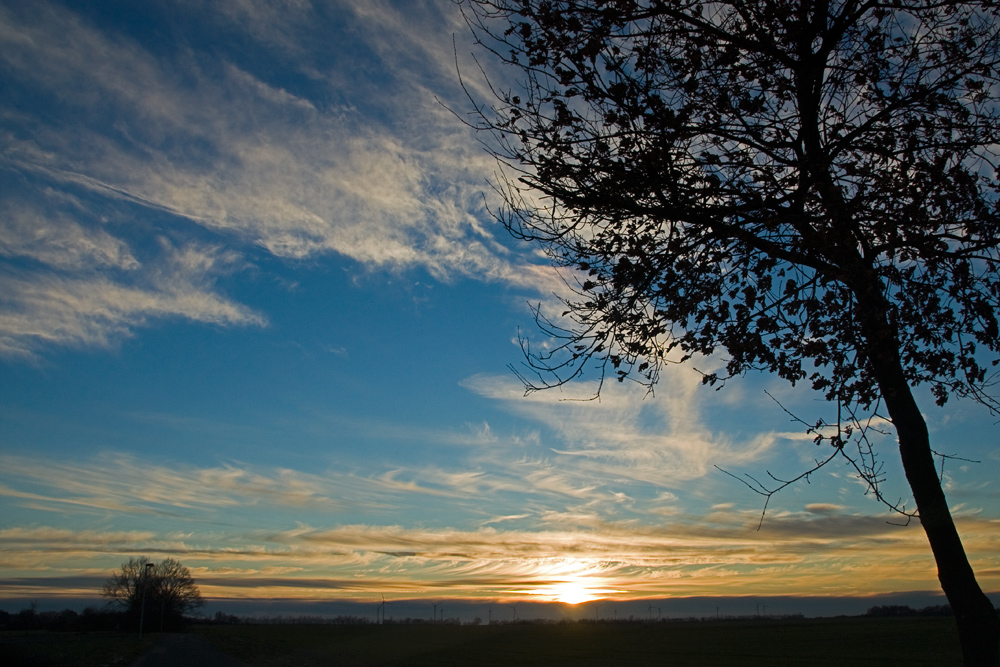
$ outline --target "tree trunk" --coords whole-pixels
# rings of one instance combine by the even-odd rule
[[[897,432],[900,453],[904,471],[915,500],[920,520],[929,541],[938,569],[938,578],[955,616],[966,667],[1000,667],[1000,620],[991,602],[981,589],[966,555],[948,506],[935,465],[926,424],[904,374],[897,341],[886,318],[878,316],[868,319],[869,326],[865,326],[872,366],[890,417]]]

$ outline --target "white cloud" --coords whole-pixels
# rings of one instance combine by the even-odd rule
[[[350,3],[338,9],[358,22],[353,36],[384,59],[370,64],[404,85],[373,90],[363,78],[352,79],[336,62],[309,72],[311,92],[293,91],[266,80],[246,66],[189,48],[154,53],[129,37],[95,27],[68,9],[40,2],[35,12],[0,11],[0,68],[22,89],[59,100],[56,119],[0,106],[0,134],[7,171],[52,185],[36,187],[38,202],[3,201],[9,220],[0,231],[0,254],[30,257],[65,272],[100,267],[146,273],[147,265],[124,235],[100,224],[102,207],[126,205],[174,215],[208,230],[227,244],[249,254],[254,246],[291,261],[335,252],[368,266],[400,270],[422,267],[441,280],[467,276],[531,287],[551,282],[551,272],[514,258],[495,234],[503,235],[484,208],[483,195],[494,164],[464,126],[435,100],[436,87],[452,86],[442,94],[456,96],[449,34],[412,30],[412,22],[442,20],[437,7],[425,6],[428,16],[393,10],[391,6]],[[105,345],[140,326],[153,311],[227,324],[252,321],[248,310],[227,300],[197,273],[187,283],[200,283],[197,295],[138,292],[119,275],[46,277],[42,273],[5,279],[16,308],[9,312],[2,354],[33,354],[41,341],[58,345]],[[264,51],[287,57],[303,39],[321,41],[325,18],[307,2],[289,3],[278,13],[271,4],[246,1],[211,6],[189,2],[186,10],[221,21],[219,28],[245,30]],[[52,199],[68,200],[70,189],[88,193],[73,204],[53,208]],[[351,106],[352,95],[369,106],[363,115]],[[312,97],[343,99],[347,104],[318,103]],[[109,297],[81,298],[94,290]]]
[[[28,258],[55,268],[65,270],[83,270],[103,268],[134,270],[141,266],[126,244],[103,229],[87,227],[60,210],[39,210],[34,202],[19,201],[15,198],[7,201],[4,207],[6,216],[0,217],[0,256],[11,258],[16,257]],[[45,194],[50,199],[61,202],[68,201],[76,210],[82,208],[82,204],[74,198],[48,189]]]
[[[55,570],[100,573],[124,554],[169,554],[195,569],[217,595],[230,588],[252,588],[266,598],[269,588],[302,589],[296,596],[312,596],[318,584],[344,589],[344,595],[375,590],[419,591],[430,583],[440,595],[493,595],[542,591],[549,581],[576,575],[591,586],[624,590],[634,594],[690,593],[717,594],[830,591],[898,589],[934,583],[932,561],[920,525],[903,528],[887,524],[885,515],[858,514],[831,503],[808,503],[801,512],[775,511],[758,531],[758,512],[736,510],[731,503],[713,506],[707,513],[657,513],[653,523],[612,519],[590,505],[486,516],[474,528],[424,524],[388,525],[367,520],[314,526],[292,519],[311,506],[328,514],[348,500],[365,505],[388,490],[383,479],[361,479],[338,473],[319,474],[232,465],[202,468],[148,462],[111,454],[88,460],[43,461],[15,456],[0,457],[0,467],[12,485],[0,486],[0,492],[22,507],[47,508],[77,517],[75,527],[15,526],[0,531],[0,576]],[[982,569],[996,568],[996,519],[979,512],[957,516],[967,549]],[[109,515],[133,516],[170,509],[185,510],[155,530],[109,529]],[[252,506],[253,528],[206,522],[213,507]],[[451,475],[452,488],[479,495],[493,509],[495,494],[476,474]],[[98,509],[96,526],[87,524],[87,508]],[[654,503],[673,501],[666,493]]]
[[[119,531],[78,531],[41,527],[0,531],[0,545],[35,556],[34,571],[73,564],[83,571],[100,572],[94,564],[119,552],[160,553],[182,559],[215,594],[234,594],[239,589],[256,589],[256,595],[267,597],[278,590],[297,597],[312,597],[317,589],[337,588],[341,596],[393,591],[420,594],[431,588],[438,596],[503,596],[544,595],[553,582],[571,580],[588,589],[616,590],[627,595],[776,593],[811,594],[818,590],[871,592],[933,585],[934,577],[924,538],[918,527],[895,529],[876,517],[836,515],[813,517],[790,514],[780,518],[780,530],[764,533],[753,530],[747,517],[693,517],[687,522],[672,521],[658,528],[647,528],[583,517],[553,517],[552,526],[538,531],[404,527],[396,525],[351,524],[328,527],[298,526],[279,531],[224,536],[158,535]],[[994,528],[990,523],[969,517],[961,522],[971,548],[983,565],[993,564]],[[25,563],[0,561],[0,566],[26,570]]]
[[[770,449],[776,439],[770,433],[759,434],[745,443],[736,442],[706,426],[700,413],[701,377],[686,367],[667,366],[664,370],[657,393],[648,395],[643,387],[628,385],[606,385],[599,400],[572,400],[593,395],[593,386],[577,383],[524,396],[523,387],[512,377],[475,376],[465,381],[464,386],[486,397],[502,401],[506,408],[542,424],[553,430],[564,446],[553,447],[560,457],[560,469],[575,471],[578,476],[602,479],[625,478],[656,484],[664,484],[701,477],[717,462],[732,465],[744,464],[758,459]]]
[[[0,457],[9,485],[0,485],[0,495],[34,501],[33,507],[67,510],[67,506],[108,510],[129,514],[138,513],[164,512],[172,508],[205,510],[259,505],[271,508],[283,506],[297,508],[308,506],[322,507],[329,511],[339,505],[329,494],[334,490],[331,482],[322,476],[282,469],[259,472],[235,465],[204,468],[186,465],[180,466],[155,465],[140,461],[129,455],[108,453],[89,460],[55,461],[9,455]]]
[[[77,530],[44,526],[36,527],[16,527],[0,529],[0,544],[4,544],[6,548],[26,549],[38,546],[49,547],[59,546],[64,549],[70,546],[93,548],[99,546],[107,548],[125,545],[131,545],[156,538],[156,533],[149,531],[111,531]]]
[[[116,282],[112,277],[88,271],[66,275],[27,271],[0,273],[0,355],[34,358],[40,349],[49,344],[76,346],[109,346],[132,334],[134,328],[160,318],[181,317],[201,322],[226,325],[263,325],[264,318],[250,309],[226,298],[214,290],[211,277],[232,262],[232,257],[216,248],[193,247],[175,248],[167,245],[161,262],[147,268],[135,284]],[[65,261],[65,257],[57,257],[55,261]]]
[[[143,125],[128,129],[130,142],[82,127],[82,136],[69,137],[59,128],[45,128],[36,144],[22,145],[17,166],[181,216],[204,226],[259,245],[278,256],[296,259],[332,251],[367,264],[397,268],[423,266],[442,279],[455,273],[500,278],[512,271],[498,254],[502,249],[479,222],[486,159],[472,141],[464,146],[416,148],[379,126],[371,126],[348,112],[318,113],[304,100],[274,89],[232,65],[190,88],[182,87],[163,71],[169,65],[149,62],[153,77],[136,88],[158,87],[142,98],[171,98],[171,106],[129,110],[145,118]],[[142,51],[120,52],[120,61],[149,59]],[[447,129],[432,121],[424,130],[445,137]],[[109,77],[148,76],[143,72],[106,72]],[[182,148],[174,150],[157,146],[165,137]],[[118,98],[121,107],[140,106],[137,100]],[[110,87],[102,79],[93,83],[95,89]]]

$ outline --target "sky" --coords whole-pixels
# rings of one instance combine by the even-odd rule
[[[611,383],[592,401],[596,376],[527,397],[510,367],[523,363],[518,335],[544,347],[530,307],[553,313],[572,276],[558,274],[537,250],[511,239],[492,216],[498,167],[467,123],[473,100],[490,100],[484,73],[499,87],[517,83],[476,47],[451,0],[175,0],[0,3],[0,608],[95,603],[102,582],[128,557],[176,558],[191,570],[212,611],[301,608],[340,601],[372,606],[381,599],[479,604],[558,603],[627,604],[646,611],[650,600],[860,599],[938,591],[934,563],[918,522],[906,526],[872,497],[845,462],[836,462],[773,497],[761,522],[764,500],[736,478],[794,477],[825,456],[789,413],[809,423],[837,416],[816,394],[765,375],[742,377],[715,392],[689,364],[667,367],[653,395],[634,385]],[[962,458],[941,459],[944,486],[979,582],[1000,603],[1000,454],[997,420],[976,404],[954,400],[941,409],[919,391],[936,452]],[[909,502],[890,430],[870,433],[885,466],[885,495]],[[698,360],[702,372],[724,364],[721,357]]]

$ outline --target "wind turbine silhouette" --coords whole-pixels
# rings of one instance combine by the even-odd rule
[[[383,593],[381,603],[378,605],[376,613],[376,621],[379,625],[379,612],[381,612],[381,624],[385,624],[385,610],[386,602]]]
[[[513,620],[516,624],[516,618],[517,604],[513,604],[511,605],[506,605],[513,609]]]
[[[437,621],[437,608],[440,603],[432,603],[433,609],[434,607],[433,617],[433,621]]]

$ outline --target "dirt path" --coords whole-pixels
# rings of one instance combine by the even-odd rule
[[[168,633],[160,636],[152,648],[129,665],[130,667],[248,667],[245,663],[225,654],[193,634]]]

